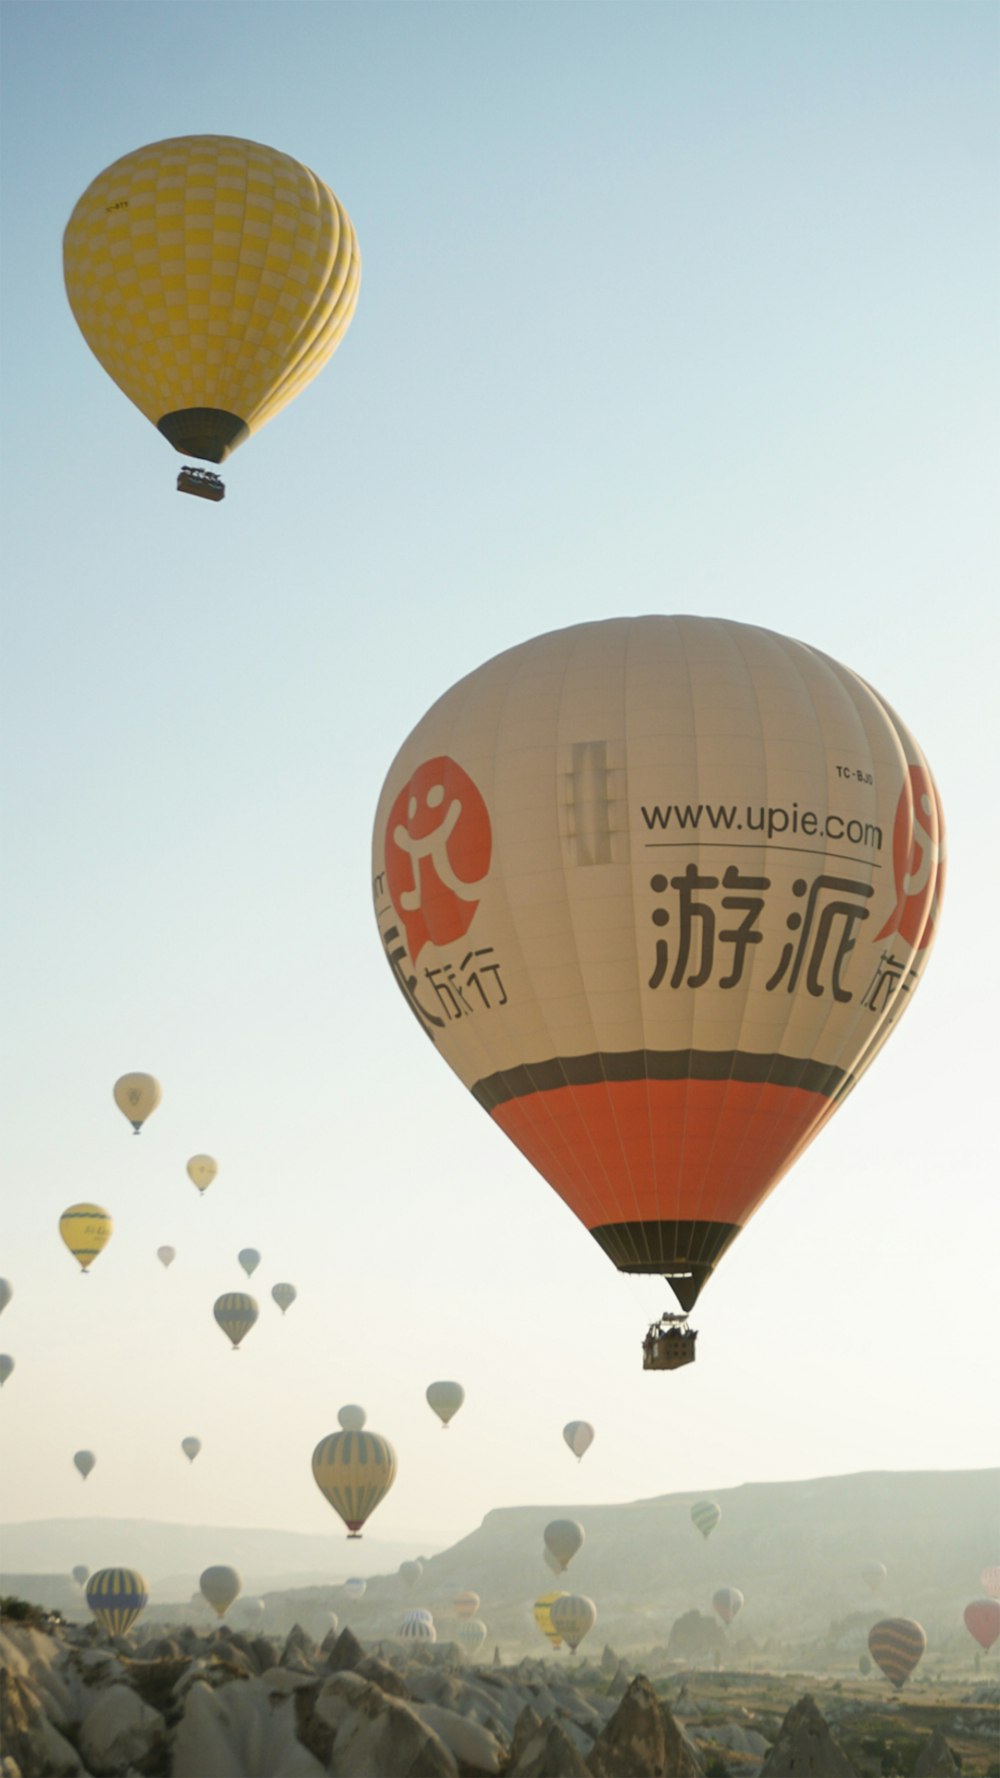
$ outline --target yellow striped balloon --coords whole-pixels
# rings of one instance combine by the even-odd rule
[[[89,1203],[80,1203],[68,1207],[60,1217],[59,1230],[62,1239],[85,1273],[110,1240],[113,1229],[113,1222],[109,1213],[99,1206]]]
[[[231,1341],[234,1351],[238,1349],[242,1340],[258,1319],[258,1306],[254,1297],[242,1292],[229,1292],[222,1295],[216,1300],[213,1311],[217,1323]]]
[[[362,264],[352,223],[333,193],[310,170],[280,151],[249,140],[220,135],[190,135],[157,142],[123,156],[95,178],[72,211],[64,236],[64,276],[70,306],[90,349],[123,392],[183,455],[219,463],[276,414],[327,362],[347,330],[357,302]]]
[[[706,1540],[718,1524],[721,1518],[721,1509],[715,1502],[708,1500],[702,1500],[697,1502],[692,1506],[690,1515],[693,1523]]]
[[[137,1619],[149,1601],[146,1582],[138,1572],[124,1568],[105,1568],[92,1574],[86,1584],[85,1596],[88,1605],[96,1620],[109,1635],[123,1635]]]
[[[593,1601],[585,1596],[565,1594],[552,1603],[550,1616],[553,1629],[568,1643],[571,1650],[574,1654],[579,1644],[595,1625],[597,1620],[597,1611]]]
[[[553,1623],[552,1612],[554,1604],[567,1596],[564,1591],[554,1590],[539,1597],[531,1608],[535,1623],[554,1649],[558,1650],[562,1644],[561,1635]]]
[[[316,1447],[311,1461],[315,1481],[326,1499],[346,1524],[349,1537],[360,1537],[362,1526],[390,1489],[396,1476],[397,1462],[395,1451],[387,1439],[370,1431],[342,1431],[328,1435]]]
[[[872,1627],[868,1637],[869,1652],[884,1674],[897,1689],[901,1689],[919,1662],[927,1646],[926,1632],[917,1621],[904,1618],[884,1619]]]

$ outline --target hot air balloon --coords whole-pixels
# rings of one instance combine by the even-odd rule
[[[725,1586],[716,1591],[712,1601],[713,1607],[718,1615],[728,1627],[742,1609],[744,1602],[744,1597],[739,1589]]]
[[[473,1591],[462,1591],[455,1596],[452,1602],[455,1611],[460,1619],[469,1619],[475,1617],[481,1603],[479,1595]]]
[[[721,1520],[721,1508],[712,1500],[700,1500],[692,1505],[690,1515],[695,1526],[706,1540]]]
[[[970,1633],[983,1649],[987,1651],[1000,1639],[1000,1600],[993,1598],[982,1598],[971,1602],[964,1610],[964,1622]]]
[[[926,1633],[917,1621],[905,1618],[884,1619],[873,1626],[868,1637],[868,1649],[873,1659],[895,1688],[901,1689],[921,1658],[927,1644]]]
[[[810,647],[748,624],[692,616],[647,616],[584,624],[538,637],[489,661],[440,697],[402,745],[383,785],[372,841],[376,915],[387,959],[416,1021],[485,1110],[562,1197],[620,1271],[664,1274],[686,1313],[741,1229],[861,1077],[912,1001],[931,948],[943,890],[944,830],[936,789],[920,748],[880,696],[848,669]],[[645,1368],[673,1368],[694,1355],[674,1328],[644,1349]],[[844,1229],[845,1257],[860,1236]]]
[[[563,1439],[576,1457],[580,1461],[593,1442],[595,1434],[593,1426],[589,1423],[584,1421],[571,1421],[563,1428]]]
[[[983,1568],[980,1577],[980,1584],[985,1594],[995,1598],[1000,1597],[1000,1565],[991,1565]]]
[[[402,1639],[434,1643],[438,1638],[432,1615],[429,1611],[415,1610],[406,1613],[401,1626],[400,1635]]]
[[[79,199],[64,234],[64,274],[70,306],[87,343],[111,378],[181,454],[217,464],[266,423],[313,378],[335,351],[354,314],[360,282],[360,257],[351,221],[333,193],[307,168],[283,153],[257,143],[227,136],[197,135],[156,142],[128,154],[100,173]],[[222,499],[223,485],[212,472],[184,470],[178,484],[185,491]]]
[[[200,1589],[203,1597],[221,1619],[242,1590],[242,1579],[238,1571],[228,1565],[213,1565],[203,1571],[200,1577]]]
[[[12,1299],[13,1293],[13,1289],[8,1280],[4,1278],[0,1278],[0,1314],[6,1308]]]
[[[157,1256],[164,1267],[168,1269],[173,1262],[176,1256],[176,1249],[168,1245],[163,1245],[157,1249]]]
[[[152,1075],[138,1072],[124,1075],[117,1080],[112,1091],[115,1103],[132,1125],[135,1135],[140,1134],[143,1124],[161,1103],[162,1089],[160,1084]]]
[[[182,1439],[181,1444],[181,1449],[191,1463],[195,1460],[201,1449],[201,1441],[196,1437],[190,1436]]]
[[[421,1576],[423,1572],[423,1563],[419,1560],[408,1560],[400,1564],[399,1575],[407,1588],[411,1588]]]
[[[560,1571],[564,1571],[573,1557],[581,1548],[586,1536],[581,1525],[574,1521],[564,1519],[551,1521],[545,1528],[543,1536],[545,1546],[560,1564]]]
[[[315,1448],[312,1461],[314,1479],[326,1499],[347,1525],[349,1538],[359,1536],[363,1524],[389,1491],[395,1478],[397,1465],[395,1452],[387,1439],[367,1431],[342,1431],[327,1436]]]
[[[283,1315],[296,1299],[297,1295],[296,1289],[291,1283],[279,1282],[272,1287],[272,1298],[279,1307]]]
[[[232,1343],[234,1352],[238,1349],[242,1340],[258,1319],[258,1305],[253,1297],[241,1292],[228,1292],[217,1298],[213,1310],[215,1319]]]
[[[66,1246],[78,1261],[84,1274],[88,1272],[90,1266],[107,1244],[113,1231],[113,1222],[108,1212],[100,1207],[90,1203],[81,1203],[70,1206],[60,1217],[59,1232]]]
[[[539,1597],[535,1602],[532,1608],[534,1620],[537,1626],[546,1637],[552,1647],[557,1650],[561,1647],[562,1640],[552,1621],[552,1609],[555,1603],[567,1595],[560,1591],[551,1591]]]
[[[350,1577],[343,1584],[343,1590],[353,1602],[358,1602],[365,1594],[367,1587],[367,1581],[361,1577]]]
[[[148,1602],[148,1590],[144,1579],[138,1572],[124,1568],[104,1568],[92,1574],[86,1584],[85,1594],[87,1603],[94,1617],[108,1635],[118,1636],[125,1634],[141,1613]]]
[[[871,1561],[863,1565],[861,1572],[862,1578],[869,1590],[873,1593],[880,1591],[886,1580],[888,1571],[885,1565],[876,1561]]]
[[[74,1465],[85,1481],[96,1465],[96,1455],[90,1450],[80,1450],[75,1453],[73,1459]]]
[[[870,1674],[872,1667],[871,1658],[866,1654],[862,1654],[859,1658],[859,1670],[862,1676],[866,1677]]]
[[[6,1354],[0,1354],[0,1388],[4,1385],[12,1373],[15,1367],[15,1361],[12,1355]]]
[[[203,1154],[198,1154],[189,1159],[186,1166],[187,1173],[198,1190],[200,1194],[204,1194],[218,1173],[218,1164],[213,1157]]]
[[[464,1403],[465,1395],[463,1387],[455,1381],[439,1381],[431,1384],[426,1391],[426,1398],[432,1410],[442,1422],[443,1429],[447,1429],[450,1421]]]
[[[585,1596],[565,1594],[554,1602],[551,1608],[551,1619],[553,1628],[568,1644],[574,1655],[579,1644],[596,1624],[597,1612],[594,1602]]]
[[[87,1565],[80,1564],[73,1567],[71,1572],[73,1580],[82,1588],[88,1577],[90,1571]]]
[[[346,1404],[339,1409],[337,1418],[342,1429],[346,1431],[362,1431],[365,1425],[367,1417],[365,1409],[357,1404]]]
[[[488,1627],[479,1618],[471,1617],[460,1622],[455,1632],[454,1639],[468,1658],[473,1660],[483,1646],[488,1636]]]
[[[238,1262],[249,1278],[260,1264],[261,1256],[257,1250],[252,1248],[245,1248],[238,1253]]]

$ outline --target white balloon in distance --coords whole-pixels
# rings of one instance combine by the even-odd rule
[[[346,1404],[339,1409],[337,1417],[340,1427],[346,1431],[360,1431],[364,1429],[367,1417],[366,1411],[362,1406],[355,1404]]]
[[[538,637],[487,662],[438,699],[401,747],[383,786],[373,836],[373,890],[381,943],[414,1018],[480,1104],[570,1207],[621,1271],[664,1274],[688,1310],[729,1245],[864,1073],[915,997],[934,936],[943,888],[944,828],[938,796],[923,752],[886,702],[852,671],[811,647],[752,625],[699,617],[652,616],[584,624]],[[769,1257],[765,1235],[755,1249],[766,1277]],[[860,1232],[843,1229],[845,1263]]]

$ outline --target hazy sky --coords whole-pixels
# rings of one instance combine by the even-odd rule
[[[996,1084],[987,1062],[996,967],[983,911],[1000,863],[983,759],[996,734],[998,395],[998,26],[993,3],[361,4],[5,4],[2,8],[6,816],[4,1120],[9,1178],[0,1267],[16,1288],[0,1334],[17,1367],[1,1396],[6,1519],[92,1513],[330,1531],[332,1564],[352,1549],[311,1480],[310,1453],[350,1399],[397,1445],[400,1477],[369,1527],[375,1536],[450,1543],[504,1503],[603,1501],[872,1467],[962,1467],[994,1463]],[[938,947],[909,1016],[867,1079],[729,1253],[699,1305],[700,1361],[685,1374],[643,1376],[640,1334],[670,1296],[660,1282],[622,1277],[422,1040],[386,969],[370,905],[370,831],[381,782],[400,741],[441,691],[495,652],[561,624],[639,611],[704,613],[761,623],[824,648],[872,681],[912,728],[936,771],[950,827],[950,887]],[[355,221],[365,270],[349,337],[317,382],[229,464],[223,506],[176,497],[177,456],[103,374],[78,333],[61,285],[61,233],[77,196],[104,165],[141,144],[195,130],[250,137],[291,152],[331,184]],[[235,1254],[258,1246],[261,1321],[234,1357],[210,1315],[215,1295],[244,1284]],[[86,1280],[58,1240],[59,1212],[81,1198],[107,1206],[117,1232]],[[138,1142],[110,1101],[113,1080],[130,1068],[157,1074],[165,1101]],[[437,1377],[463,1381],[467,1404],[445,1436],[422,1398]],[[578,1468],[559,1436],[569,1418],[593,1420],[598,1440]],[[200,1200],[183,1167],[201,1149],[219,1157],[220,1177]],[[268,1297],[278,1278],[300,1291],[285,1320]],[[85,1486],[70,1462],[80,1446],[99,1457]],[[179,1454],[184,1434],[204,1440],[193,1468]]]

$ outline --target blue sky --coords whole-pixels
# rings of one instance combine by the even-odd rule
[[[7,3],[2,10],[5,633],[8,1041],[2,1073],[12,1177],[0,1266],[17,1290],[0,1332],[18,1367],[0,1402],[12,1451],[2,1506],[9,1519],[83,1511],[337,1529],[312,1484],[308,1457],[344,1400],[361,1400],[401,1453],[400,1479],[372,1531],[449,1543],[501,1503],[622,1498],[778,1475],[993,1462],[981,1368],[991,1340],[993,1107],[987,888],[999,861],[982,764],[996,725],[998,12],[989,4],[215,4]],[[950,827],[951,879],[939,947],[911,1015],[869,1078],[736,1246],[703,1301],[703,1357],[690,1377],[642,1378],[636,1340],[663,1291],[622,1278],[417,1038],[381,959],[368,889],[371,821],[388,762],[423,710],[454,680],[502,648],[561,624],[640,610],[700,612],[766,624],[823,648],[871,680],[911,726],[936,770]],[[77,196],[104,165],[141,144],[192,130],[247,136],[293,153],[333,186],[356,225],[365,266],[357,315],[341,350],[317,381],[229,464],[224,505],[178,500],[172,451],[106,378],[79,335],[61,287],[61,234]],[[263,1285],[291,1277],[301,1296],[285,1320],[266,1316],[235,1360],[210,1322],[211,1299],[241,1282],[234,1255],[249,1243],[264,1252]],[[89,1281],[78,1279],[54,1232],[60,1210],[81,1197],[107,1204],[118,1230]],[[159,1075],[165,1102],[137,1144],[110,1103],[111,1082],[130,1067]],[[469,1398],[444,1450],[422,1394],[433,1376],[461,1376]],[[600,1436],[579,1471],[558,1438],[566,1419],[592,1419]],[[184,1177],[184,1160],[203,1148],[219,1156],[221,1175],[202,1203]],[[953,1314],[953,1338],[917,1358],[923,1316]],[[99,1452],[84,1501],[70,1455],[82,1445]],[[764,1274],[755,1237],[764,1219],[781,1264]],[[205,1441],[191,1470],[175,1450],[187,1432]],[[842,1253],[851,1224],[867,1229],[865,1252]],[[179,1248],[169,1275],[154,1260],[162,1241]]]

